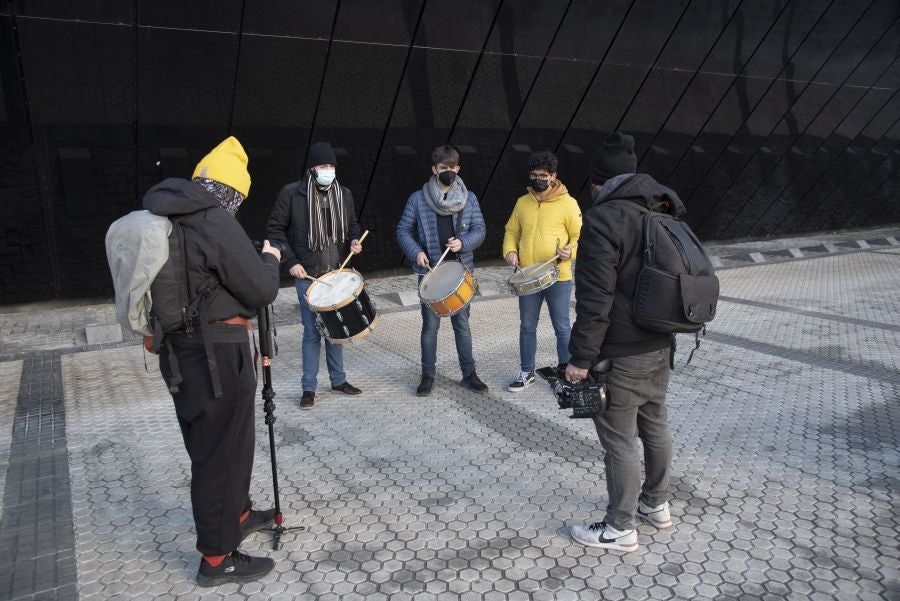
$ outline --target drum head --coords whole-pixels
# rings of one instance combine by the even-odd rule
[[[439,300],[446,297],[458,288],[459,284],[463,278],[466,270],[462,263],[458,261],[452,261],[441,264],[431,272],[424,277],[419,288],[419,295],[422,300],[427,302]]]
[[[354,270],[345,270],[343,271],[333,271],[325,274],[320,277],[321,282],[313,282],[307,291],[307,300],[310,305],[315,307],[330,308],[355,295],[363,280],[362,276]]]

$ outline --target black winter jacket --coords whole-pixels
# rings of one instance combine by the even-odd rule
[[[267,223],[267,235],[270,240],[286,242],[289,248],[283,250],[283,264],[287,270],[298,264],[302,265],[305,271],[311,275],[317,276],[332,269],[336,269],[349,252],[350,242],[360,237],[361,230],[356,218],[352,193],[347,187],[341,186],[344,212],[348,220],[348,239],[338,253],[342,255],[335,264],[327,266],[321,264],[323,258],[309,248],[309,238],[308,181],[304,179],[287,185],[280,191]]]
[[[602,359],[640,354],[667,347],[672,343],[672,336],[642,329],[634,323],[632,305],[638,274],[642,265],[643,235],[643,214],[636,205],[641,205],[652,210],[680,216],[685,213],[684,205],[675,192],[645,174],[637,174],[608,182],[613,187],[600,190],[602,195],[584,215],[575,270],[576,319],[572,329],[569,347],[572,365],[585,369]]]
[[[192,298],[196,295],[198,288],[215,273],[221,283],[212,293],[206,305],[210,321],[219,321],[236,316],[255,317],[259,308],[274,302],[280,286],[277,259],[271,254],[258,252],[236,219],[221,207],[215,197],[196,182],[170,177],[149,190],[143,200],[144,208],[156,214],[171,217],[186,215],[180,222],[184,235],[189,290]]]

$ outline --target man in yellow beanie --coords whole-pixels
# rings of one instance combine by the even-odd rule
[[[201,586],[256,580],[274,568],[271,558],[253,557],[238,552],[239,543],[250,534],[273,524],[274,510],[252,511],[249,493],[255,444],[254,405],[256,377],[248,342],[249,321],[259,309],[273,302],[278,293],[280,252],[266,241],[259,254],[234,216],[250,189],[247,155],[236,138],[228,137],[199,162],[191,180],[170,178],[149,189],[143,200],[144,209],[170,218],[174,226],[169,246],[182,256],[169,258],[185,266],[184,278],[161,285],[159,275],[153,285],[153,306],[161,314],[164,308],[180,302],[188,319],[164,331],[163,343],[152,350],[159,353],[160,371],[172,395],[186,450],[191,460],[191,499],[197,535],[197,548],[203,555],[196,579]]]

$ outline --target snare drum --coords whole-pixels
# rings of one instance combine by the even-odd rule
[[[477,282],[471,272],[460,261],[448,261],[439,265],[422,278],[419,288],[419,297],[422,303],[429,307],[438,317],[446,317],[454,315],[466,307],[473,297],[478,289]]]
[[[508,281],[508,285],[512,293],[517,296],[523,296],[539,292],[551,286],[556,283],[559,277],[559,269],[555,263],[547,264],[534,264],[521,269],[512,275]]]
[[[329,272],[319,277],[320,281],[312,282],[306,293],[306,300],[311,310],[316,312],[316,325],[322,335],[332,343],[342,344],[360,340],[369,334],[373,329],[377,320],[375,305],[365,290],[364,278],[354,269],[348,268],[343,270]]]

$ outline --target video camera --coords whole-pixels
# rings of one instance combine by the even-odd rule
[[[556,397],[560,409],[572,409],[571,419],[592,418],[604,412],[609,408],[610,400],[608,386],[606,382],[608,374],[612,367],[612,361],[608,359],[601,362],[588,371],[588,379],[578,382],[568,382],[565,378],[565,365],[561,364],[556,367],[546,367],[538,369],[536,373],[546,380],[550,385]]]

